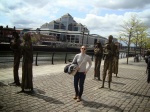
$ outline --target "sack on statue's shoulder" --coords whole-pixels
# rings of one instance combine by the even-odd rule
[[[94,55],[96,56],[100,56],[101,55],[101,51],[100,48],[95,48],[94,51]]]

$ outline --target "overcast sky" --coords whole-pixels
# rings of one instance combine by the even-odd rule
[[[84,25],[90,30],[90,34],[98,34],[102,36],[107,37],[111,34],[117,37],[118,33],[120,29],[120,26],[122,23],[130,18],[132,14],[136,14],[144,23],[150,27],[150,0],[0,0],[0,25],[4,26],[4,28],[7,24],[8,26],[12,27],[16,26],[16,28],[40,28],[41,25],[47,22],[48,23],[59,18],[65,14],[68,13],[73,17],[75,21]]]

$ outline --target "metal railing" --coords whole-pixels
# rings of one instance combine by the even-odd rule
[[[59,62],[63,63],[64,61],[64,63],[71,62],[77,52],[56,52],[40,51],[34,51],[33,54],[33,59],[34,59],[33,63],[37,66],[41,63],[39,62],[45,62],[45,63],[49,62],[47,63],[51,62],[51,64],[54,64],[55,62]],[[0,51],[0,64],[7,63],[9,64],[10,63],[14,61],[13,52],[11,51]],[[89,52],[86,53],[88,54],[91,56],[92,62],[94,57],[93,53]],[[22,58],[20,61],[22,62]]]
[[[34,51],[33,54],[34,62],[33,62],[35,65],[36,66],[40,65],[42,63],[51,63],[52,65],[56,63],[57,62],[64,63],[71,62],[77,52],[50,52],[46,51],[48,52],[44,51]],[[8,64],[13,62],[14,57],[13,56],[13,52],[11,51],[0,51],[0,64],[6,63],[5,64],[9,63]],[[87,52],[87,54],[91,56],[92,62],[94,59],[94,54],[91,52]],[[126,58],[126,54],[124,53],[120,53],[119,58]],[[20,61],[22,62],[22,58]]]

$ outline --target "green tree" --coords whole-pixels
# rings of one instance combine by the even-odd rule
[[[146,38],[146,42],[144,44],[145,49],[149,49],[148,48],[150,49],[150,38],[149,36]]]
[[[140,54],[142,54],[141,50],[142,52],[142,48],[144,48],[147,36],[148,36],[148,32],[147,31],[148,27],[140,20],[139,20],[136,25],[134,29],[134,32],[133,36],[131,40],[131,42],[135,44],[135,56],[137,53],[137,47],[141,48],[140,49]]]
[[[142,49],[145,49],[150,44],[149,41],[150,39],[148,38],[149,36],[147,29],[148,31],[148,27],[136,16],[138,15],[131,15],[131,18],[129,20],[125,21],[124,22],[122,26],[121,24],[122,30],[121,29],[120,34],[119,36],[121,37],[120,40],[127,44],[128,48],[127,55],[127,63],[128,65],[128,60],[130,48],[130,44],[133,43],[135,46],[135,56],[137,53],[137,47],[141,48],[140,49],[140,53],[142,56]]]
[[[127,44],[128,48],[127,53],[127,65],[128,63],[129,53],[130,49],[131,39],[134,35],[135,29],[137,25],[139,22],[139,21],[136,15],[131,15],[131,18],[128,20],[123,22],[123,24],[121,26],[122,28],[119,35],[121,37],[120,40]]]

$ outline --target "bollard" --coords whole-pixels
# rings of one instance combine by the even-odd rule
[[[65,59],[65,65],[67,62],[67,54],[66,52]]]
[[[35,65],[38,66],[37,64],[38,52],[36,54],[36,58]]]
[[[52,64],[54,64],[54,56],[55,52],[53,52],[52,57]]]
[[[92,53],[92,60],[93,62],[93,57],[94,57]]]

